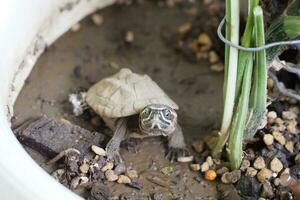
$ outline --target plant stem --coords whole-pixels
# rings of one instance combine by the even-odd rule
[[[220,137],[213,151],[213,155],[216,156],[220,153],[223,147],[227,140],[228,136],[228,130],[230,126],[233,114],[235,100],[236,80],[237,76],[238,54],[238,50],[233,47],[226,45],[225,50],[225,69],[224,92],[224,107],[222,123],[220,133]],[[239,43],[239,9],[240,11],[239,4],[239,0],[226,0],[226,38],[235,44]]]

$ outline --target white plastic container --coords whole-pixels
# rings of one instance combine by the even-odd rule
[[[58,183],[49,175],[39,167],[25,151],[15,137],[10,127],[10,118],[13,114],[13,105],[26,79],[33,67],[37,59],[47,46],[51,45],[55,40],[69,29],[74,24],[87,15],[99,9],[112,4],[115,0],[10,0],[4,1],[0,1],[0,104],[0,197],[1,200],[77,200],[82,199]]]

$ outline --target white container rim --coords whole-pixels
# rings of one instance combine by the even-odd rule
[[[70,27],[89,14],[113,3],[116,0],[12,0],[7,1],[0,1],[0,92],[0,106],[1,104],[0,114],[0,199],[5,200],[53,200],[57,199],[66,200],[76,200],[83,199],[60,184],[35,163],[33,159],[29,156],[13,134],[10,125],[10,119],[13,114],[13,105],[26,80],[38,58],[47,46],[51,45],[57,38],[70,29]]]

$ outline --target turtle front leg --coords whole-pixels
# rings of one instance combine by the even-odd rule
[[[126,138],[127,130],[127,120],[126,118],[122,118],[118,120],[116,124],[116,129],[113,135],[113,136],[106,146],[106,152],[109,160],[113,160],[114,161],[116,166],[123,163],[123,160],[121,156],[120,157],[119,149],[121,142]]]
[[[172,163],[175,159],[176,161],[178,157],[186,156],[190,154],[188,150],[184,141],[183,133],[181,128],[178,124],[177,127],[175,131],[168,137],[168,151],[166,156]]]

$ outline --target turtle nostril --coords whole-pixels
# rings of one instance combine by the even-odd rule
[[[159,128],[157,124],[156,123],[153,127],[153,129],[158,130]]]

